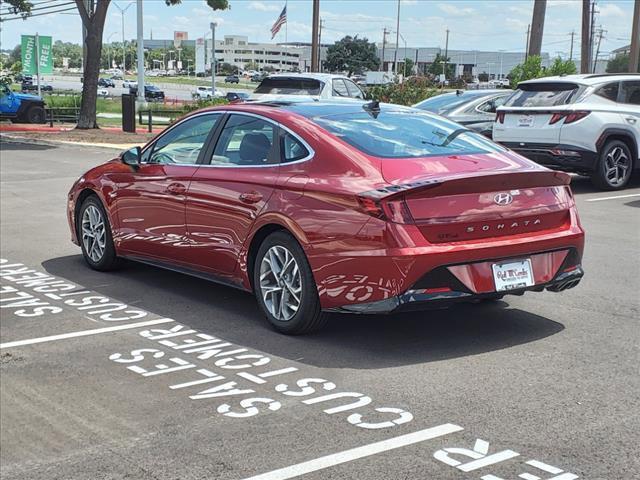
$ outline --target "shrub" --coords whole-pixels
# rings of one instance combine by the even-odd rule
[[[380,85],[372,87],[369,92],[373,99],[387,103],[393,103],[403,105],[412,105],[435,95],[439,93],[429,80],[423,77],[412,77],[402,84],[396,83],[392,83],[385,85]]]

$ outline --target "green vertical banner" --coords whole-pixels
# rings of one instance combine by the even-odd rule
[[[37,73],[36,62],[38,61],[37,56],[39,54],[39,74],[49,74],[53,73],[52,40],[52,36],[38,36],[39,42],[38,53],[36,50],[36,35],[22,35],[21,47],[22,67],[22,73],[28,75],[34,75]]]

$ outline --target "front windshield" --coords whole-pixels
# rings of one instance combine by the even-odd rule
[[[369,113],[365,111],[315,117],[311,119],[334,135],[367,154],[384,158],[411,158],[444,155],[460,155],[497,152],[503,149],[480,135],[449,121],[412,109],[410,110],[384,110],[377,114]]]

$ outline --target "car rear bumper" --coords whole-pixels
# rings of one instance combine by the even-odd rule
[[[505,147],[522,155],[539,164],[562,170],[573,172],[590,172],[596,169],[598,158],[597,152],[590,151],[582,147],[564,144],[533,143],[529,142],[499,142]]]

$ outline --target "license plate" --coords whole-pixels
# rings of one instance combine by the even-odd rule
[[[505,291],[529,287],[534,285],[534,278],[530,259],[524,259],[526,260],[512,261],[504,263],[493,264],[493,273],[496,291]]]
[[[518,126],[521,127],[529,127],[533,126],[534,120],[534,116],[532,115],[521,115],[518,120]]]

